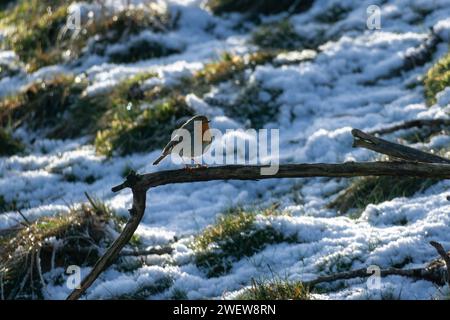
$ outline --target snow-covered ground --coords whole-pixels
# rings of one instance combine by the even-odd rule
[[[110,267],[88,291],[87,299],[106,299],[114,295],[130,293],[140,286],[151,284],[167,276],[174,278],[173,287],[151,298],[169,298],[175,289],[185,291],[189,299],[208,298],[232,298],[249,283],[252,277],[271,277],[274,272],[291,280],[310,280],[325,272],[324,267],[339,259],[351,264],[352,269],[376,265],[385,268],[409,260],[405,268],[422,266],[437,256],[429,241],[435,240],[450,249],[450,202],[446,198],[450,193],[450,182],[443,181],[409,198],[399,198],[376,205],[369,205],[359,219],[351,219],[325,207],[330,200],[350,182],[344,179],[328,179],[319,178],[253,181],[220,181],[162,186],[149,191],[147,212],[137,232],[146,246],[161,245],[178,238],[171,256],[128,273],[122,273]],[[376,155],[368,150],[352,149],[351,128],[370,130],[412,119],[448,117],[450,106],[449,88],[439,95],[438,104],[426,107],[422,85],[413,86],[437,59],[447,52],[450,39],[450,1],[401,0],[387,1],[338,1],[350,10],[348,15],[330,27],[315,22],[314,18],[337,1],[316,0],[310,10],[290,18],[298,33],[314,37],[325,32],[326,43],[320,46],[316,59],[293,64],[265,64],[245,73],[249,83],[254,82],[268,91],[275,89],[282,91],[276,102],[280,105],[279,114],[266,128],[280,128],[280,159],[282,163],[365,161],[374,159]],[[123,181],[121,174],[127,166],[143,173],[177,167],[165,160],[157,168],[151,164],[161,150],[108,159],[96,155],[94,147],[82,139],[61,141],[40,139],[33,143],[29,155],[0,158],[0,193],[6,201],[14,199],[30,207],[22,212],[31,219],[67,210],[66,204],[85,202],[85,191],[102,199],[120,215],[127,216],[133,198],[128,189],[114,195],[109,189]],[[239,15],[218,18],[203,9],[200,1],[169,0],[167,6],[181,10],[179,29],[172,32],[166,40],[186,49],[181,53],[131,64],[110,64],[94,56],[75,69],[66,71],[64,66],[46,67],[27,77],[0,80],[0,94],[10,93],[34,79],[57,72],[86,73],[91,82],[88,89],[91,94],[105,89],[130,75],[147,70],[157,72],[162,83],[176,82],[179,77],[193,72],[225,51],[243,54],[255,49],[246,43],[250,34],[233,27],[239,20]],[[299,242],[270,245],[253,256],[236,262],[228,274],[210,279],[191,261],[193,253],[188,244],[192,237],[214,222],[223,210],[236,205],[265,205],[280,201],[282,209],[291,211],[290,216],[258,217],[258,223],[268,223],[287,236],[295,235]],[[382,290],[369,290],[364,279],[349,280],[346,287],[316,297],[331,299],[356,299],[379,298],[387,294],[404,299],[434,299],[448,294],[445,287],[439,288],[430,282],[395,276],[382,278]],[[379,80],[400,66],[405,54],[421,44],[433,25],[445,41],[440,44],[431,61],[422,66]],[[231,119],[198,97],[192,96],[187,100],[195,110],[200,105],[204,113],[212,119],[212,127],[221,129],[245,127],[238,119]],[[367,7],[377,3],[381,9],[381,30],[366,29]],[[70,290],[64,285],[49,286],[45,290],[47,299],[64,299]],[[0,230],[17,224],[17,212],[0,214]],[[83,177],[92,175],[97,179],[91,184],[64,181],[61,176],[68,173]],[[426,147],[435,148],[449,145],[449,136],[436,136]],[[417,21],[419,8],[431,11],[424,20]],[[0,60],[15,59],[11,52],[0,52]],[[22,129],[14,134],[28,141],[29,133]],[[293,189],[301,196],[300,204],[293,200]],[[213,98],[218,91],[212,91],[207,95]],[[395,135],[385,137],[392,140]]]

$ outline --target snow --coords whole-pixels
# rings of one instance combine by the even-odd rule
[[[148,192],[148,208],[137,233],[146,246],[167,244],[178,238],[168,261],[161,260],[158,265],[144,266],[133,272],[123,273],[111,268],[88,290],[87,299],[105,299],[133,292],[169,276],[173,281],[171,288],[152,298],[170,298],[175,288],[184,291],[189,299],[234,297],[255,277],[271,278],[272,270],[293,280],[310,280],[327,271],[335,271],[336,261],[340,259],[355,269],[375,265],[383,268],[409,261],[405,267],[422,266],[437,256],[428,242],[434,239],[450,249],[449,182],[443,181],[423,192],[407,198],[400,198],[367,207],[358,220],[344,217],[325,207],[330,195],[339,191],[349,183],[345,179],[294,179],[251,181],[219,181],[161,186]],[[280,128],[280,163],[367,161],[376,158],[371,151],[352,148],[351,128],[370,130],[413,119],[449,117],[450,87],[437,94],[437,104],[430,108],[426,106],[421,85],[409,89],[407,84],[418,80],[447,49],[442,44],[430,62],[399,75],[392,72],[402,65],[403,57],[425,39],[428,28],[434,26],[437,33],[446,41],[450,38],[449,1],[416,1],[394,0],[382,5],[381,30],[365,30],[366,7],[382,1],[339,1],[350,13],[331,28],[312,20],[338,1],[317,0],[308,12],[295,15],[290,18],[299,33],[314,37],[323,31],[330,40],[321,45],[318,52],[293,52],[279,56],[274,64],[261,65],[247,74],[248,82],[255,81],[265,90],[282,90],[276,102],[280,106],[279,114],[267,127]],[[94,148],[83,139],[59,141],[41,139],[30,144],[31,153],[0,159],[0,193],[8,201],[14,200],[27,208],[22,211],[30,220],[68,210],[66,204],[85,202],[84,191],[100,198],[125,218],[133,197],[128,189],[114,195],[109,189],[124,180],[121,174],[126,167],[136,168],[140,173],[175,168],[168,160],[155,167],[151,165],[161,150],[109,159],[96,155]],[[146,31],[136,37],[168,42],[171,46],[185,50],[178,54],[127,64],[107,63],[97,56],[87,57],[81,65],[70,70],[62,66],[47,67],[27,76],[21,75],[0,80],[0,95],[10,94],[31,81],[63,71],[86,75],[90,81],[87,93],[94,94],[111,88],[123,79],[143,71],[153,71],[159,76],[147,80],[146,86],[175,84],[183,76],[191,74],[226,51],[242,54],[249,53],[248,34],[234,27],[240,16],[215,17],[201,6],[202,1],[169,0],[166,6],[181,13],[178,29],[163,37]],[[257,225],[270,225],[287,236],[295,236],[299,242],[269,245],[253,256],[236,262],[229,274],[209,279],[192,262],[193,252],[188,243],[192,237],[214,222],[218,214],[230,207],[240,205],[264,205],[278,200],[291,216],[257,217]],[[382,290],[368,290],[364,279],[349,280],[345,288],[316,296],[325,299],[378,299],[389,296],[405,299],[441,298],[446,290],[431,283],[397,276],[382,278]],[[213,127],[221,130],[243,128],[245,124],[228,116],[217,106],[211,105],[192,93],[185,98],[189,106],[211,118]],[[46,291],[47,299],[63,299],[69,291],[64,285],[49,285]],[[14,226],[20,217],[14,211],[0,215],[0,230]],[[449,145],[449,137],[437,135],[429,143],[415,145],[435,148]],[[415,21],[419,17],[414,7],[431,11],[419,26]],[[0,50],[0,62],[15,60],[13,52]],[[302,204],[293,203],[293,190],[299,186]],[[81,181],[68,182],[63,177],[74,173]],[[216,87],[207,95],[212,98],[222,93]],[[82,182],[88,175],[97,178],[93,184]],[[112,44],[108,51],[121,50],[123,44]],[[110,0],[111,6],[120,6],[120,1]],[[15,135],[26,137],[28,133],[20,130]],[[245,135],[237,135],[237,139],[246,139]]]

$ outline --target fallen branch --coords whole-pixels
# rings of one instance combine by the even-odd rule
[[[379,153],[383,154],[400,159],[408,161],[420,162],[427,163],[445,163],[450,164],[450,160],[439,156],[395,143],[384,140],[371,135],[357,129],[353,129],[352,134],[354,137],[353,147],[361,147],[375,151]]]
[[[384,277],[392,275],[396,275],[410,277],[417,279],[425,280],[433,282],[441,285],[445,283],[442,279],[442,274],[435,269],[421,268],[407,269],[390,268],[386,269],[380,269],[380,276]],[[304,285],[310,288],[312,288],[322,283],[338,281],[339,280],[346,280],[356,278],[364,278],[369,277],[374,274],[369,272],[365,267],[360,269],[354,270],[346,272],[343,272],[325,276],[322,276],[310,281],[303,282]]]
[[[384,277],[394,275],[404,276],[422,280],[430,281],[439,285],[443,285],[446,283],[445,278],[447,278],[447,282],[450,286],[450,258],[441,245],[435,241],[431,241],[430,244],[435,247],[441,257],[445,262],[447,273],[446,277],[441,264],[437,263],[431,263],[427,266],[422,268],[407,269],[389,268],[380,270],[379,276]],[[369,273],[367,268],[362,268],[360,269],[323,276],[317,278],[313,280],[303,282],[304,285],[310,288],[322,283],[338,281],[339,280],[346,280],[356,278],[363,278],[372,276],[374,274],[370,272]]]

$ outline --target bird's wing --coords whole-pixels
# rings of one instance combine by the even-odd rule
[[[183,139],[183,137],[181,136],[176,135],[173,139],[169,141],[169,142],[164,148],[162,153],[165,154],[166,154],[170,153],[174,146],[181,142]]]

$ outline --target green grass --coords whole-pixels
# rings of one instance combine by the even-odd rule
[[[77,101],[81,93],[85,87],[85,83],[75,83],[72,76],[58,75],[50,80],[39,80],[26,87],[23,91],[16,95],[2,100],[0,103],[0,124],[5,125],[10,125],[15,128],[25,123],[31,130],[46,129],[51,129],[47,132],[47,136],[51,137],[58,136],[55,131],[61,123],[70,107]],[[63,127],[67,127],[66,123]],[[70,121],[68,125],[70,128]]]
[[[411,177],[405,178],[379,176],[381,177],[366,177],[354,179],[350,186],[346,189],[333,201],[327,207],[337,209],[343,215],[353,208],[358,209],[353,215],[356,219],[368,204],[377,204],[382,202],[391,200],[398,197],[408,197],[426,189],[437,182],[437,180]]]
[[[198,266],[206,272],[208,277],[216,277],[227,273],[231,268],[233,263],[245,257],[248,257],[258,252],[268,245],[283,242],[295,242],[294,237],[287,237],[269,226],[262,228],[255,225],[255,220],[257,215],[275,215],[280,213],[272,209],[268,209],[263,211],[248,211],[238,208],[234,212],[223,215],[218,218],[215,224],[207,228],[193,240],[192,247],[196,254],[195,261]]]
[[[39,274],[50,271],[52,267],[66,267],[70,265],[89,266],[93,265],[100,255],[96,246],[104,246],[112,241],[108,232],[105,227],[111,220],[113,213],[108,207],[98,200],[91,200],[91,204],[85,204],[76,209],[71,209],[70,212],[50,217],[41,218],[29,224],[25,223],[23,227],[4,235],[0,236],[0,268],[2,275],[4,295],[6,299],[35,298],[42,298],[42,290],[43,286]],[[55,246],[54,240],[58,240],[59,244]]]
[[[193,86],[198,87],[204,85],[214,85],[231,79],[247,69],[257,67],[255,66],[271,62],[275,57],[275,53],[270,51],[265,51],[263,50],[258,52],[253,53],[246,57],[231,54],[226,52],[222,54],[219,60],[208,63],[200,70],[195,74]]]
[[[262,13],[263,14],[274,14],[289,10],[292,12],[300,12],[308,9],[314,1],[308,0],[297,1],[293,0],[280,0],[276,1],[272,0],[262,0],[258,1],[244,0],[208,0],[206,4],[209,9],[215,14],[220,14],[232,12],[238,12],[256,14]]]
[[[24,146],[19,140],[12,137],[11,132],[5,129],[0,127],[0,156],[10,156],[21,152],[25,150]]]
[[[97,54],[103,55],[107,44],[125,41],[132,35],[137,34],[141,31],[148,29],[158,32],[169,30],[175,27],[173,20],[168,12],[160,12],[148,6],[144,7],[129,7],[116,14],[107,14],[101,19],[96,19],[92,22],[84,25],[82,31],[73,39],[71,31],[64,33],[62,32],[67,20],[67,10],[72,1],[54,0],[19,0],[16,5],[9,8],[0,14],[0,26],[7,29],[11,29],[6,39],[7,46],[15,51],[22,61],[26,62],[28,71],[32,72],[42,67],[78,58],[82,53],[82,49],[86,47],[88,40],[96,36],[95,41],[91,42],[89,49]],[[146,46],[145,55],[141,57],[137,47],[132,48],[128,55],[112,57],[115,61],[131,62],[143,58],[171,53],[161,44],[154,43],[152,47]]]
[[[258,280],[252,279],[252,285],[239,295],[236,299],[249,300],[310,300],[310,293],[309,289],[300,282],[293,282],[276,277],[274,279],[267,281]]]
[[[55,1],[45,0],[19,0],[16,5],[9,8],[0,16],[0,26],[7,28],[15,28],[8,35],[6,39],[6,44],[17,53],[20,59],[26,63],[28,71],[33,71],[43,66],[53,64],[62,60],[61,49],[56,47],[57,39],[59,31],[64,25],[66,21],[67,9],[70,3],[66,1],[59,0]],[[47,11],[50,6],[52,11]]]
[[[450,85],[450,52],[449,52],[427,71],[424,81],[424,87],[425,97],[427,101],[428,105],[432,105],[436,103],[436,94],[440,92]]]

